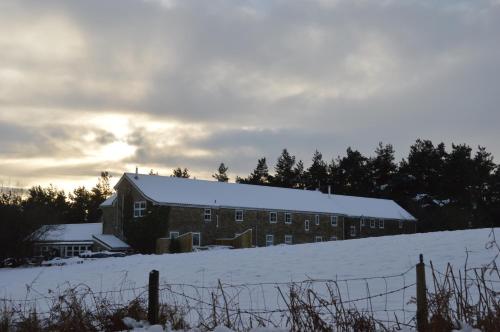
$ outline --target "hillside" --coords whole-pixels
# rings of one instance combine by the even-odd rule
[[[0,270],[0,297],[12,299],[39,299],[45,296],[50,296],[66,288],[84,284],[96,292],[119,291],[121,301],[130,299],[145,289],[139,288],[147,284],[149,271],[155,269],[160,271],[160,285],[172,284],[163,298],[168,300],[185,294],[197,299],[209,298],[209,287],[218,285],[218,280],[225,285],[246,284],[234,288],[228,287],[228,293],[241,308],[279,309],[283,304],[277,295],[277,286],[286,289],[284,284],[274,284],[311,279],[337,280],[340,289],[346,299],[358,299],[395,290],[393,294],[376,297],[369,302],[360,300],[356,305],[359,309],[368,306],[383,317],[390,310],[400,312],[402,318],[408,318],[416,308],[408,303],[415,294],[415,272],[413,268],[418,260],[418,255],[422,253],[427,264],[430,259],[438,270],[443,271],[448,263],[458,268],[465,264],[468,254],[468,267],[478,267],[495,259],[496,251],[484,247],[491,238],[491,229],[474,230],[393,236],[311,244],[235,250],[218,250],[185,254],[165,255],[135,255],[123,258],[113,258],[99,259],[78,264],[59,267],[43,267]],[[307,284],[320,293],[325,291],[324,286],[320,281]],[[37,305],[43,307],[43,301],[38,300]]]

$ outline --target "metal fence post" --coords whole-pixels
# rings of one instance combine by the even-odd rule
[[[417,332],[424,332],[428,331],[428,319],[427,294],[425,274],[425,265],[423,261],[423,256],[421,253],[419,257],[419,262],[416,266],[416,285],[417,307],[417,311],[416,315],[417,321]]]
[[[148,305],[148,320],[151,325],[158,324],[159,316],[159,272],[156,270],[152,270],[149,274],[149,282]]]

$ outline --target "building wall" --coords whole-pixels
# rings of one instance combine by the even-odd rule
[[[332,227],[331,220],[332,214],[261,210],[253,209],[243,209],[243,221],[235,221],[236,208],[228,208],[209,207],[211,212],[211,218],[208,222],[204,220],[205,207],[179,206],[171,206],[169,213],[164,216],[168,219],[166,230],[162,236],[169,237],[171,232],[177,232],[181,235],[190,232],[199,232],[201,236],[201,245],[215,244],[217,239],[226,238],[231,238],[252,228],[252,238],[254,246],[266,246],[266,235],[273,235],[273,244],[285,243],[285,235],[292,235],[292,244],[315,242],[318,236],[323,241],[348,239],[353,238],[388,235],[415,232],[415,222],[403,221],[401,229],[398,220],[384,220],[384,227],[380,228],[378,218],[374,229],[370,227],[370,218],[366,219],[364,228],[360,225],[360,218],[337,216],[337,225]],[[146,199],[125,179],[117,189],[117,199],[112,207],[103,209],[103,228],[105,234],[113,234],[125,241],[123,234],[123,213],[133,213],[133,206],[125,206],[127,197],[132,200],[127,203],[133,205],[133,201],[141,201]],[[290,224],[285,223],[285,213],[291,213],[292,220]],[[277,216],[276,222],[270,222],[270,212],[276,212]],[[305,229],[305,220],[309,220],[309,231]],[[351,226],[355,227],[355,235],[351,236]],[[147,201],[147,208],[152,208],[152,203]],[[319,225],[316,224],[316,215],[319,219]]]

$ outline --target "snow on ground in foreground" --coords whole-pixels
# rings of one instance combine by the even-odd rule
[[[468,250],[468,266],[477,267],[490,262],[495,257],[496,251],[485,249],[491,229],[472,230],[392,236],[310,244],[235,250],[222,250],[170,255],[135,255],[123,258],[107,258],[86,261],[82,264],[57,267],[45,267],[10,269],[0,269],[0,298],[18,299],[37,298],[58,290],[84,283],[97,292],[140,287],[147,284],[149,271],[155,269],[160,271],[160,283],[180,283],[201,286],[217,286],[218,280],[226,284],[236,284],[298,281],[310,278],[317,279],[346,279],[399,274],[415,266],[421,252],[427,264],[431,259],[437,269],[443,271],[448,262],[457,268],[463,267]],[[365,297],[368,291],[373,295],[397,289],[415,282],[415,269],[401,277],[368,280],[369,290],[364,280],[338,283],[346,299],[357,299]],[[261,309],[284,308],[275,285],[256,285],[239,289],[238,301],[241,308]],[[414,306],[407,303],[415,293],[415,287],[411,287],[402,292],[373,299],[372,303],[360,302],[358,306],[369,305],[375,311],[393,310],[404,309],[408,311],[405,318],[413,316]],[[191,287],[184,287],[176,290],[210,300],[209,290],[196,293]],[[317,290],[321,292],[321,286],[315,286]]]

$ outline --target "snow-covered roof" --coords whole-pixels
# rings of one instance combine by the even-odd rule
[[[125,173],[119,183],[125,178],[132,184],[148,199],[157,204],[163,204],[241,208],[327,213],[390,219],[415,220],[412,216],[392,200],[379,199],[337,195],[329,195],[316,191],[283,188],[253,185],[189,179],[166,176],[136,174],[132,173]]]
[[[113,193],[112,195],[99,205],[101,206],[99,207],[112,206],[117,196],[116,193]]]
[[[102,233],[102,223],[82,223],[80,224],[71,224],[49,225],[42,226],[38,231],[41,235],[38,239],[39,241],[56,242],[93,242],[92,235]]]
[[[341,195],[332,195],[332,199],[336,205],[341,207],[341,209],[345,215],[359,217],[365,217],[389,219],[410,220],[416,220],[413,216],[395,202],[392,200],[361,197]]]
[[[109,249],[113,250],[114,249],[126,249],[130,248],[130,246],[115,236],[110,234],[94,234],[93,237],[99,242],[105,246]]]

